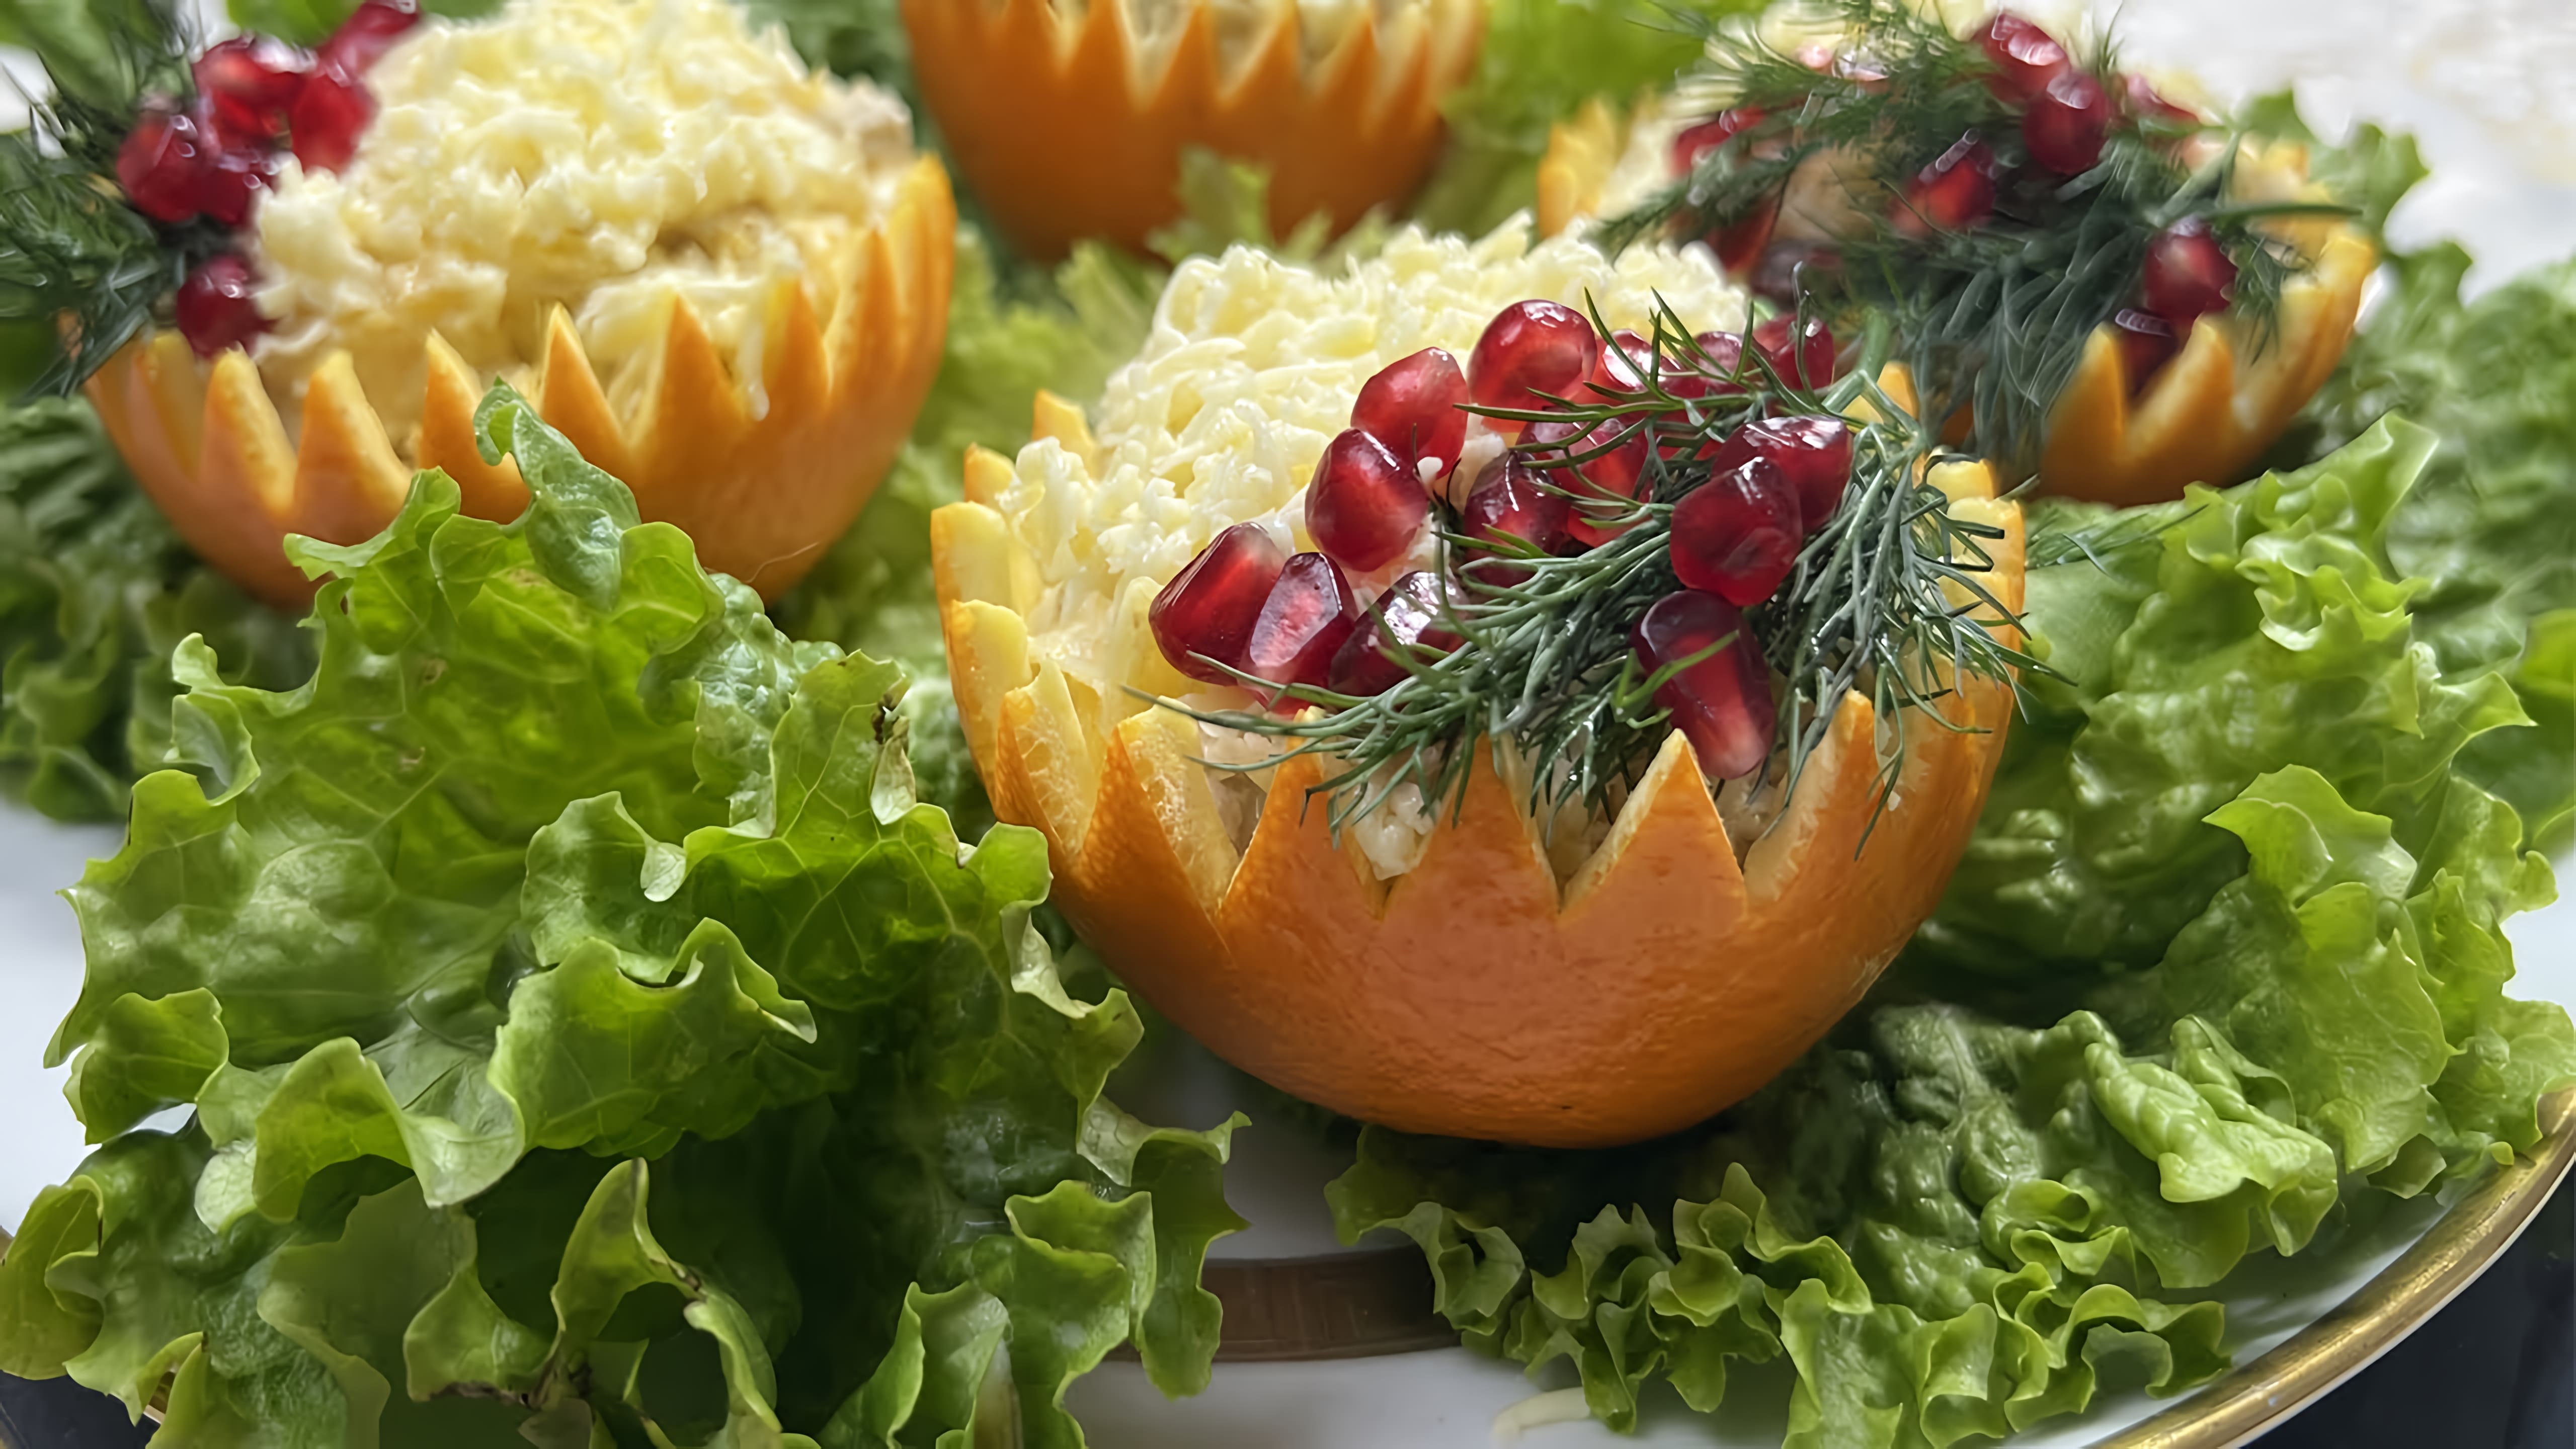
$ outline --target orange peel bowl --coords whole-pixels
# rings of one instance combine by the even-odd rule
[[[1299,7],[1282,0],[1235,60],[1220,54],[1220,20],[1206,0],[1174,0],[1187,8],[1159,74],[1146,76],[1127,0],[1094,0],[1068,15],[1052,0],[905,0],[902,7],[920,92],[963,176],[1013,243],[1038,260],[1059,260],[1077,240],[1098,237],[1135,249],[1178,216],[1182,152],[1192,146],[1269,168],[1270,225],[1281,236],[1311,215],[1326,214],[1336,232],[1409,195],[1428,173],[1444,137],[1439,103],[1471,71],[1483,32],[1482,0],[1436,0],[1383,29],[1374,8],[1363,5],[1328,50],[1309,62]]]
[[[1971,680],[1944,705],[1963,732],[1917,723],[1894,801],[1868,837],[1879,772],[1872,705],[1849,694],[1782,816],[1739,858],[1693,754],[1671,734],[1591,857],[1561,885],[1516,789],[1480,758],[1454,824],[1444,813],[1418,866],[1381,883],[1303,798],[1321,776],[1311,756],[1278,765],[1247,849],[1237,850],[1208,779],[1194,722],[1144,704],[1104,728],[1100,693],[1033,652],[1026,614],[1038,605],[1037,568],[994,504],[1013,476],[1009,461],[979,450],[966,463],[966,498],[932,516],[935,573],[952,679],[970,748],[1001,818],[1039,828],[1050,842],[1055,902],[1128,983],[1220,1056],[1279,1088],[1352,1116],[1403,1130],[1566,1147],[1639,1141],[1701,1121],[1772,1078],[1850,1009],[1936,903],[1982,806],[2011,711],[2008,685]],[[1933,474],[1962,513],[2002,526],[1992,592],[2017,611],[2022,600],[2022,519],[1981,464],[1951,464]],[[1042,396],[1037,431],[1079,450],[1091,445],[1080,413]],[[1175,673],[1128,682],[1170,695],[1191,687]],[[1123,595],[1138,613],[1150,587]]]
[[[2246,320],[2226,311],[2199,318],[2180,350],[2145,385],[2133,391],[2111,327],[2098,327],[2052,413],[2038,468],[2047,492],[2124,506],[2174,499],[2193,481],[2223,485],[2243,478],[2333,372],[2352,336],[2367,281],[2379,262],[2376,247],[2346,222],[2286,222],[2280,230],[2309,263],[2286,280],[2272,328],[2258,340]],[[1610,107],[1596,99],[1553,129],[1538,172],[1539,224],[1544,236],[1601,213],[1612,196],[1628,145],[1628,128]],[[2285,198],[2323,199],[2324,189],[2306,181],[2305,149],[2284,143],[2263,154],[2261,170],[2280,179]]]
[[[628,483],[645,519],[672,522],[693,536],[701,560],[773,597],[794,584],[847,528],[891,464],[935,377],[942,354],[954,260],[955,209],[946,173],[935,159],[919,158],[905,174],[887,217],[857,240],[855,281],[829,321],[818,318],[806,287],[786,278],[774,293],[764,376],[768,408],[756,417],[693,308],[677,301],[659,355],[643,362],[652,380],[628,416],[613,407],[568,316],[556,310],[530,394],[539,412],[592,462]],[[442,468],[458,481],[466,511],[491,519],[515,519],[528,499],[513,462],[485,465],[475,445],[471,419],[485,384],[436,333],[428,337],[423,407],[401,457],[346,352],[329,354],[309,377],[299,437],[293,442],[250,354],[237,347],[201,361],[178,334],[158,331],[128,344],[89,381],[86,392],[120,453],[189,546],[257,597],[285,609],[307,605],[317,585],[285,560],[281,540],[290,532],[351,544],[376,534],[402,507],[415,469]]]

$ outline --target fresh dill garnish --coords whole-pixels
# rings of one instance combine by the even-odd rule
[[[1744,611],[1745,625],[1769,666],[1788,683],[1776,702],[1784,792],[1823,739],[1845,692],[1867,688],[1888,727],[1880,803],[1896,783],[1908,725],[1918,713],[1940,728],[1960,728],[1936,708],[1948,676],[2010,681],[2036,663],[2011,641],[2020,621],[1987,585],[2001,528],[1957,516],[1925,473],[1949,452],[1875,383],[1877,343],[1852,372],[1818,391],[1784,381],[1747,342],[1739,360],[1715,358],[1660,298],[1638,388],[1611,392],[1596,385],[1548,410],[1476,409],[1492,417],[1561,422],[1611,441],[1555,455],[1525,439],[1517,448],[1551,480],[1644,434],[1645,483],[1632,505],[1596,519],[1627,530],[1584,552],[1556,557],[1463,534],[1442,502],[1446,550],[1458,563],[1439,626],[1466,642],[1453,650],[1391,651],[1410,676],[1375,697],[1264,683],[1264,688],[1314,707],[1297,713],[1177,708],[1204,723],[1294,743],[1288,753],[1327,756],[1339,765],[1320,786],[1336,830],[1410,783],[1427,803],[1462,802],[1479,741],[1507,741],[1529,776],[1529,806],[1542,823],[1577,801],[1601,810],[1637,780],[1671,726],[1652,696],[1673,667],[1644,676],[1630,644],[1630,627],[1653,603],[1681,587],[1669,557],[1673,505],[1712,477],[1714,445],[1763,415],[1845,415],[1853,443],[1852,477],[1838,509],[1806,538],[1791,573],[1771,598]],[[1527,577],[1509,585],[1481,579],[1476,558],[1506,555]],[[1741,390],[1704,395],[1676,385],[1684,375],[1730,377]],[[1568,477],[1545,485],[1570,497],[1588,496]]]
[[[192,91],[188,62],[192,38],[172,0],[105,0],[86,7],[25,7],[27,36],[47,74],[52,94],[32,106],[29,126],[0,135],[0,321],[37,321],[61,328],[61,354],[28,388],[32,396],[67,396],[127,343],[154,325],[192,265],[229,245],[222,227],[202,217],[179,225],[160,224],[128,205],[115,176],[116,155],[147,97],[184,104]]]
[[[1790,179],[1809,162],[1832,166],[1836,216],[1802,218],[1833,237],[1819,258],[1799,268],[1793,287],[1844,326],[1871,312],[1888,317],[1932,420],[1972,410],[1971,450],[2007,469],[2034,469],[2048,419],[2095,330],[2132,304],[2151,241],[2167,226],[2196,216],[2237,268],[2229,304],[2263,346],[2295,256],[2260,223],[2286,215],[2344,214],[2349,209],[2302,202],[2256,203],[2230,201],[2239,136],[2224,132],[2196,165],[2181,142],[2201,127],[2148,118],[2111,127],[2096,163],[2078,176],[2057,176],[2030,161],[2018,111],[1988,89],[1993,70],[1980,46],[1900,0],[1838,0],[1816,12],[1846,36],[1832,60],[1781,53],[1746,19],[1715,24],[1681,15],[1706,41],[1707,58],[1676,87],[1688,104],[1760,115],[1639,206],[1602,221],[1596,237],[1612,252],[1649,237],[1705,235],[1761,217],[1799,194]],[[1961,230],[1908,226],[1908,184],[1963,138],[1981,140],[1993,155],[1995,190],[1991,216]],[[2105,78],[2115,70],[2107,47],[2081,63]]]

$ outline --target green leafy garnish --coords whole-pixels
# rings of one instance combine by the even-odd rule
[[[391,1442],[499,1443],[585,1421],[673,1442],[875,1443],[968,1428],[1001,1344],[1031,1443],[1076,1443],[1061,1389],[1121,1340],[1175,1393],[1205,1381],[1216,1314],[1195,1273],[1208,1240],[1237,1226],[1217,1185],[1231,1125],[1187,1134],[1142,1125],[1099,1095],[1141,1028],[1123,993],[1074,996],[1030,920],[1047,882],[1043,839],[1003,826],[969,849],[911,787],[899,669],[778,634],[746,587],[703,571],[677,529],[638,522],[631,496],[498,388],[478,417],[488,453],[513,452],[535,498],[512,525],[461,516],[454,483],[427,472],[387,532],[354,548],[295,540],[297,560],[321,575],[316,673],[290,694],[224,682],[197,640],[179,649],[178,770],[138,783],[127,844],[74,887],[90,970],[51,1050],[99,1153],[31,1209],[23,1242],[0,1265],[0,1367],[72,1376],[138,1406],[166,1385],[169,1433],[210,1442],[339,1442],[349,1426],[377,1426]],[[173,1134],[135,1125],[172,1104],[195,1109]]]

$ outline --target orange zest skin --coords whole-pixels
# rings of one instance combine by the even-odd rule
[[[673,522],[691,534],[707,567],[736,576],[771,598],[793,585],[847,528],[891,464],[936,374],[942,353],[954,259],[955,205],[940,163],[924,157],[904,176],[893,211],[863,238],[850,293],[827,324],[794,278],[776,289],[765,369],[767,411],[755,418],[725,361],[686,302],[675,303],[660,357],[649,360],[654,382],[630,417],[613,407],[568,317],[556,311],[530,396],[540,412],[592,461],[632,487],[644,519]],[[138,480],[193,549],[257,597],[289,610],[309,603],[316,585],[283,557],[288,532],[349,544],[372,537],[400,510],[413,478],[343,352],[327,357],[308,382],[299,439],[292,442],[250,356],[238,347],[201,362],[178,335],[164,331],[132,342],[89,381],[87,395]],[[433,333],[419,424],[406,442],[418,468],[443,468],[459,482],[466,512],[497,520],[517,517],[528,499],[513,462],[485,465],[473,441],[472,416],[485,384]]]
[[[1442,144],[1441,100],[1472,68],[1484,21],[1478,0],[1436,0],[1428,26],[1409,22],[1383,31],[1365,9],[1328,54],[1308,66],[1296,6],[1284,3],[1245,60],[1229,72],[1220,64],[1214,12],[1195,4],[1161,73],[1142,77],[1124,0],[1092,0],[1077,18],[1060,16],[1048,0],[904,0],[903,10],[921,93],[963,175],[1017,247],[1039,260],[1059,260],[1078,239],[1096,237],[1141,250],[1151,233],[1177,219],[1181,154],[1193,146],[1269,168],[1269,222],[1279,236],[1320,211],[1338,233],[1374,207],[1402,200],[1422,181]]]
[[[2043,491],[2118,505],[2136,505],[2177,498],[2193,481],[2224,485],[2245,477],[2332,372],[2352,336],[2366,282],[2379,261],[2373,243],[2349,224],[2301,220],[2282,227],[2310,262],[2286,281],[2272,328],[2258,342],[2245,320],[2224,312],[2200,318],[2179,352],[2134,395],[2111,327],[2096,328],[2073,377],[2053,408],[2038,468]],[[1539,226],[1548,236],[1599,212],[1627,142],[1626,128],[1611,108],[1596,99],[1554,129],[1538,172]],[[2304,152],[2280,163],[2305,174]],[[2310,185],[2302,193],[2320,199],[2322,191]]]
[[[933,514],[934,563],[954,687],[971,749],[1001,818],[1038,827],[1050,839],[1055,902],[1128,983],[1226,1060],[1297,1096],[1399,1130],[1568,1147],[1628,1143],[1685,1127],[1746,1096],[1802,1053],[1856,1002],[1937,901],[1983,803],[2011,711],[2007,685],[1970,679],[1945,705],[1966,733],[1916,721],[1895,799],[1862,845],[1878,795],[1873,709],[1860,695],[1847,696],[1784,814],[1740,865],[1692,751],[1672,734],[1595,855],[1560,889],[1517,791],[1481,761],[1454,825],[1445,813],[1416,869],[1380,883],[1303,796],[1319,777],[1311,757],[1278,766],[1248,848],[1238,852],[1220,818],[1194,724],[1169,710],[1139,705],[1105,724],[1102,695],[1034,655],[1023,612],[1037,606],[1035,574],[993,502],[1010,465],[980,451],[968,460],[967,499]],[[1992,475],[1971,463],[1935,473],[1963,513],[2001,525],[1992,591],[2018,611],[2023,543],[2019,507],[1992,497]]]

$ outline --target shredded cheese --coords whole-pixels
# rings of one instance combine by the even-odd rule
[[[775,30],[755,37],[730,0],[516,0],[496,18],[464,24],[427,19],[384,56],[367,78],[379,110],[341,173],[305,172],[289,160],[255,218],[261,309],[276,325],[254,353],[273,394],[292,418],[303,380],[335,349],[349,350],[368,395],[403,447],[421,399],[424,340],[434,329],[483,375],[511,375],[535,362],[552,309],[567,308],[614,401],[628,405],[649,382],[674,302],[694,307],[757,410],[766,405],[760,374],[772,306],[801,278],[825,320],[849,287],[857,241],[886,212],[912,152],[906,108],[879,89],[809,73]]]

